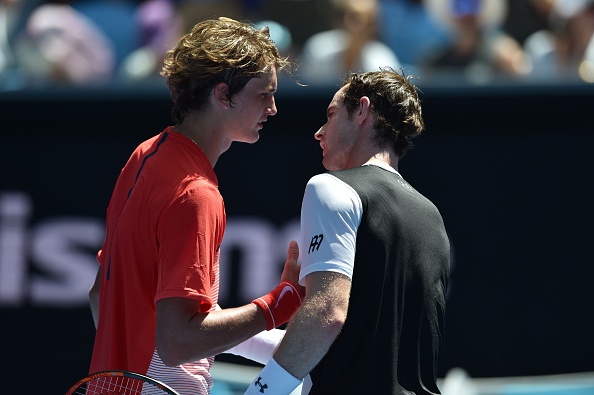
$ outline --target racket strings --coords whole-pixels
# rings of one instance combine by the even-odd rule
[[[74,392],[73,395],[162,395],[168,393],[159,387],[153,384],[136,378],[111,376],[109,377],[99,377],[87,382],[84,386]]]

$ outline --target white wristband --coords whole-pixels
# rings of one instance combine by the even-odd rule
[[[302,383],[302,380],[296,378],[282,368],[272,357],[260,373],[250,384],[244,395],[287,395],[289,394]]]

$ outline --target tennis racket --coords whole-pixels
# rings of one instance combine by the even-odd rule
[[[158,395],[180,395],[174,390],[163,383],[141,374],[126,371],[111,370],[94,373],[84,378],[70,388],[66,395]]]

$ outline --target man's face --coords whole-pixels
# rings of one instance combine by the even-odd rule
[[[342,95],[347,86],[343,86],[335,95],[327,109],[327,122],[315,133],[314,137],[320,141],[320,145],[323,151],[323,157],[322,164],[329,171],[345,169],[349,167],[349,160],[357,138],[357,134],[356,123],[354,117],[349,117],[347,110],[342,100]]]
[[[263,127],[263,123],[267,120],[268,116],[274,116],[277,112],[274,96],[277,89],[277,75],[274,68],[258,77],[252,78],[240,92],[233,98],[234,106],[230,115],[229,123],[230,121],[229,136],[232,141],[251,143],[256,142],[259,138],[259,132]]]

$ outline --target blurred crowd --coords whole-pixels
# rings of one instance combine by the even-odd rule
[[[198,21],[222,15],[248,21],[260,26],[268,26],[272,36],[281,51],[299,66],[296,75],[300,82],[307,84],[336,84],[345,72],[374,70],[381,66],[400,68],[427,81],[455,79],[474,84],[485,84],[501,81],[516,81],[540,83],[594,83],[594,0],[0,0],[0,91],[36,87],[73,85],[138,84],[158,80],[164,54]]]

